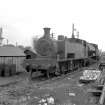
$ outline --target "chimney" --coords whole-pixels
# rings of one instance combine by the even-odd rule
[[[44,30],[44,37],[49,38],[50,36],[50,28],[43,28]]]
[[[2,45],[2,42],[4,38],[2,36],[3,29],[1,27],[0,29],[0,45]]]

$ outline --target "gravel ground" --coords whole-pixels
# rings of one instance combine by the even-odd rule
[[[6,85],[1,85],[0,88],[0,105],[96,105],[95,102],[95,98],[90,96],[91,95],[87,94],[87,90],[89,89],[91,84],[89,85],[80,84],[78,81],[80,76],[82,75],[82,71],[80,72],[73,73],[73,75],[70,75],[64,78],[59,79],[54,81],[50,80],[48,80],[48,82],[37,85],[36,82],[32,81],[28,81],[27,78],[27,73],[18,75],[20,76],[16,76],[12,77],[12,80],[16,81],[19,80],[19,82],[14,82],[10,84],[9,83]]]

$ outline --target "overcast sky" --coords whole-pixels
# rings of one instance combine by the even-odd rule
[[[43,35],[43,29],[41,28],[48,27],[52,28],[51,31],[51,32],[55,33],[55,37],[56,36],[60,34],[70,37],[71,37],[72,29],[72,23],[74,23],[78,31],[79,29],[80,37],[80,38],[85,40],[89,42],[98,44],[99,48],[105,50],[105,4],[104,0],[0,0],[0,26],[3,27],[3,37],[8,38],[9,42],[15,44],[16,42],[20,45],[29,46],[31,45],[32,38],[39,35],[39,37]],[[6,40],[4,40],[4,43],[6,43]]]

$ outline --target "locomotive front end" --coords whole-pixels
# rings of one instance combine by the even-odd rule
[[[39,39],[36,44],[35,47],[36,52],[41,56],[48,57],[52,57],[56,56],[56,41],[52,40],[54,39],[50,37],[50,28],[44,28],[44,36]]]
[[[34,67],[34,71],[39,71],[44,74],[48,76],[46,77],[49,77],[49,74],[53,73],[53,75],[56,71],[56,66],[57,62],[56,58],[57,52],[57,47],[56,40],[53,39],[50,35],[50,28],[44,28],[44,35],[40,38],[38,39],[34,45],[35,51],[37,52],[37,56],[34,60],[33,58],[33,64],[35,65]]]

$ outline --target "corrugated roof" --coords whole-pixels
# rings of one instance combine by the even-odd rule
[[[25,56],[24,52],[19,48],[17,47],[3,46],[5,47],[1,46],[0,47],[0,56]]]

